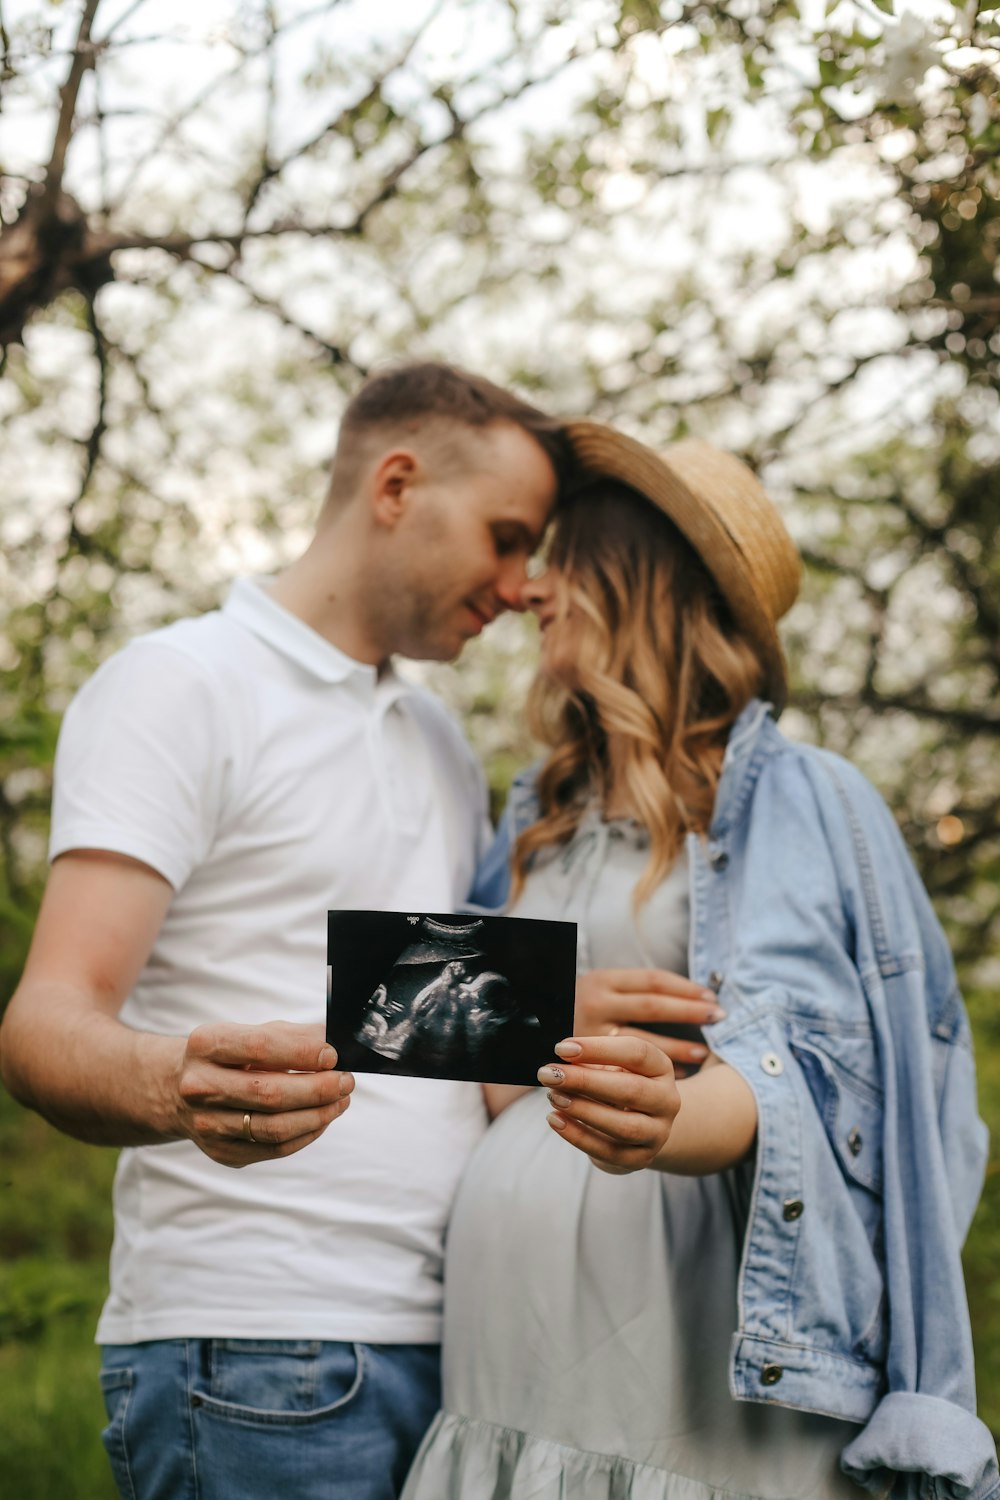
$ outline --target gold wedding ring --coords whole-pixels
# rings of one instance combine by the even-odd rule
[[[242,1130],[244,1138],[249,1142],[255,1144],[259,1144],[252,1131],[251,1124],[251,1112],[244,1112]]]

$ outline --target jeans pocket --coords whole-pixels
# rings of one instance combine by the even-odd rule
[[[115,1483],[123,1500],[136,1500],[136,1492],[127,1452],[125,1429],[134,1378],[132,1367],[104,1369],[99,1376],[108,1422],[100,1435],[109,1458]]]
[[[316,1423],[345,1409],[360,1395],[364,1374],[364,1351],[358,1343],[337,1342],[218,1339],[207,1342],[207,1382],[194,1392],[193,1403],[210,1416],[256,1426],[297,1425]]]

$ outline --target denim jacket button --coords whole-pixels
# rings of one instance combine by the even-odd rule
[[[848,1148],[853,1156],[859,1155],[863,1147],[863,1138],[858,1127],[853,1127],[850,1131],[847,1138]]]
[[[723,973],[717,970],[712,970],[708,977],[708,985],[718,993],[721,989],[723,985],[725,977]]]
[[[783,1217],[785,1221],[794,1221],[801,1217],[804,1211],[804,1204],[801,1200],[795,1199],[789,1199],[784,1201],[783,1208]]]
[[[776,1052],[764,1052],[760,1060],[760,1066],[765,1073],[771,1076],[778,1076],[782,1074],[784,1070],[784,1064],[782,1059]]]
[[[724,850],[719,850],[710,855],[710,862],[714,870],[718,872],[724,871],[728,867],[729,861],[729,854]]]
[[[763,1366],[760,1372],[760,1380],[762,1384],[770,1386],[775,1384],[780,1381],[783,1375],[783,1367],[777,1364],[769,1363]]]

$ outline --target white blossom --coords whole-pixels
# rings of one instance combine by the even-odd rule
[[[884,63],[876,79],[876,85],[881,102],[904,105],[912,102],[926,73],[938,60],[939,55],[934,43],[934,34],[926,22],[912,12],[906,12],[897,24],[887,29],[884,39]]]
[[[991,113],[988,101],[983,94],[977,92],[972,97],[969,103],[968,114],[971,138],[976,139],[985,132],[990,123]]]

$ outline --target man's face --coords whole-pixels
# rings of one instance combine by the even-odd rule
[[[521,597],[528,561],[540,542],[555,502],[557,483],[553,466],[541,446],[518,426],[504,422],[462,437],[470,446],[470,459],[437,481],[432,472],[417,486],[409,509],[396,534],[395,599],[386,602],[391,614],[392,650],[418,659],[451,660],[503,610],[524,608]]]

